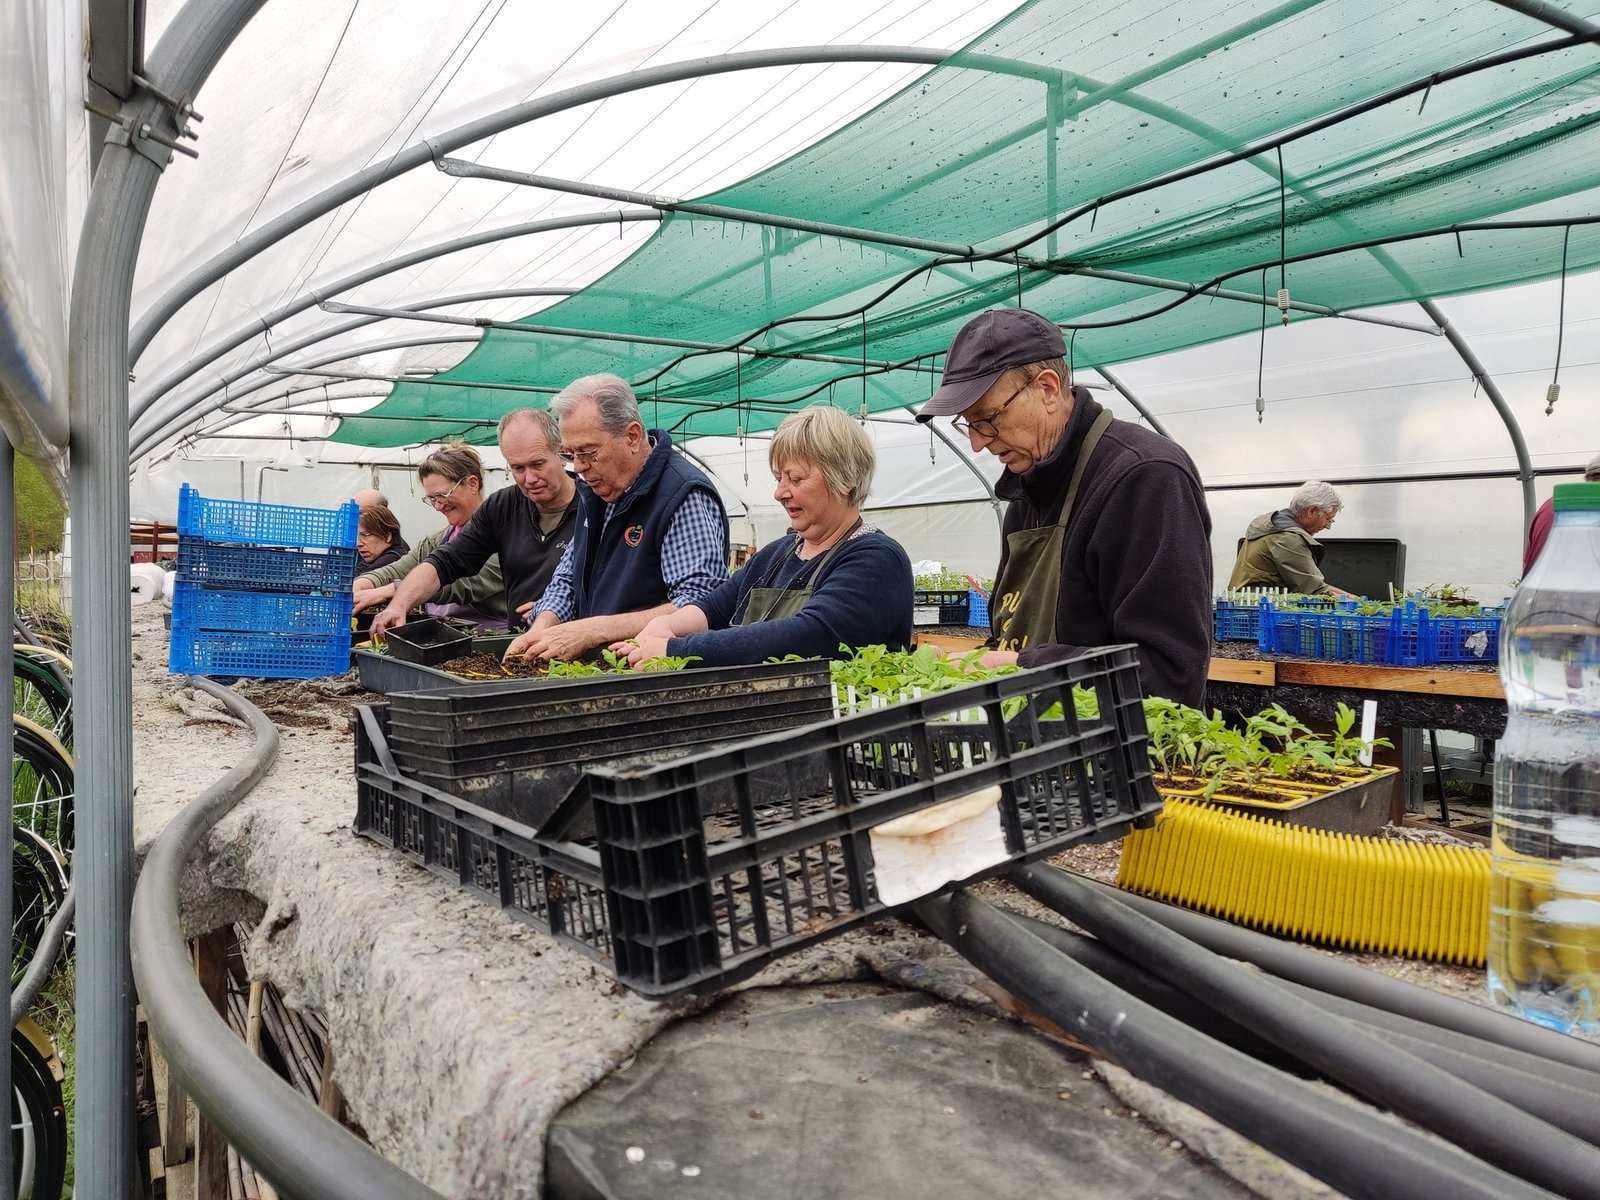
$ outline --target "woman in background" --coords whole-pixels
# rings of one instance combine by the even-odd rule
[[[400,581],[444,542],[450,541],[464,528],[484,500],[483,469],[478,452],[468,445],[454,442],[433,452],[417,467],[425,501],[445,518],[447,526],[422,538],[414,549],[379,569],[369,569],[355,579],[354,611],[387,605]],[[431,615],[473,620],[483,626],[506,627],[506,600],[498,556],[491,556],[480,572],[447,585],[423,608]]]
[[[369,569],[387,566],[401,557],[399,520],[387,506],[371,505],[360,508],[356,547],[363,567]]]

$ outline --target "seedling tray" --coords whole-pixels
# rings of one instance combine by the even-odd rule
[[[1281,803],[1236,800],[1214,797],[1205,802],[1243,814],[1252,815],[1290,825],[1311,827],[1365,836],[1378,833],[1388,823],[1396,768],[1378,768],[1376,774],[1335,789],[1306,796],[1288,797]]]
[[[385,633],[389,658],[431,667],[470,652],[472,638],[451,625],[433,618],[423,618],[390,628]]]
[[[932,895],[1083,841],[1115,837],[1152,819],[1161,806],[1149,774],[1147,739],[1134,648],[1125,646],[877,710],[754,739],[655,765],[587,765],[572,791],[540,831],[407,777],[391,756],[358,737],[358,833],[388,845],[607,964],[628,987],[652,996],[711,991],[737,981],[791,950],[897,910],[878,895],[871,831],[890,819],[996,787],[1004,861],[930,889]],[[1071,699],[1074,682],[1093,690],[1101,716],[1080,718]],[[730,812],[705,814],[701,797],[721,789],[733,798]],[[570,832],[592,814],[595,836],[589,841]],[[951,723],[950,716],[980,708],[982,720]]]
[[[623,672],[577,678],[563,677],[475,683],[451,676],[450,687],[392,694],[393,719],[398,736],[439,745],[495,743],[548,733],[572,736],[595,730],[601,721],[648,720],[670,715],[687,722],[704,712],[719,711],[730,704],[782,702],[803,703],[820,719],[833,715],[830,668],[825,661],[805,661],[671,671]]]

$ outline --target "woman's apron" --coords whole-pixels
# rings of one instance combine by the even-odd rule
[[[744,625],[788,618],[798,614],[809,600],[812,593],[811,581],[820,575],[824,564],[848,541],[861,526],[862,520],[858,517],[854,525],[826,552],[813,561],[794,582],[804,581],[804,587],[774,588],[767,586],[780,570],[789,555],[781,555],[769,570],[759,586],[752,588],[746,599],[743,614],[738,623]]]
[[[991,631],[1000,650],[1012,651],[1057,642],[1056,617],[1061,578],[1064,536],[1089,459],[1113,418],[1109,411],[1103,411],[1090,428],[1078,452],[1058,520],[1052,525],[1016,531],[1006,536],[1007,560],[994,590],[991,608]]]

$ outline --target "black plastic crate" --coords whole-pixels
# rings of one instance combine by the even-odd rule
[[[970,619],[970,591],[963,589],[937,590],[916,589],[913,595],[913,625],[949,625],[966,626]]]
[[[712,990],[743,979],[790,950],[897,910],[878,894],[871,832],[885,821],[996,787],[1004,861],[928,892],[947,890],[1080,842],[1115,837],[1152,818],[1161,805],[1149,775],[1146,732],[1134,647],[1112,647],[1071,661],[658,764],[626,766],[589,764],[566,799],[539,832],[408,778],[392,762],[358,760],[358,831],[401,850],[538,926],[610,962],[619,979],[639,992],[657,996]],[[1071,692],[1075,683],[1093,691],[1098,717],[1080,717]],[[704,796],[721,792],[733,802],[727,812],[705,812]],[[589,841],[570,834],[592,817],[596,836]]]

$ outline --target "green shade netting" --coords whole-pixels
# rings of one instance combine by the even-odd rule
[[[1490,57],[1571,39],[1496,3],[1441,4],[1438,0],[1294,0],[1263,10],[1232,0],[1039,0],[855,122],[779,166],[701,200],[741,210],[972,249],[951,254],[700,215],[672,214],[638,252],[585,291],[539,312],[526,323],[623,339],[490,329],[468,359],[429,383],[401,383],[369,419],[346,419],[337,440],[392,447],[457,435],[491,441],[493,420],[509,408],[538,403],[576,377],[609,370],[633,381],[649,422],[693,436],[769,429],[797,406],[821,401],[878,412],[918,404],[935,386],[939,355],[965,319],[988,307],[1025,302],[1068,329],[1075,368],[1148,357],[1261,328],[1262,305],[1184,290],[1214,286],[1272,299],[1284,283],[1295,301],[1343,311],[1525,282],[1599,265],[1600,201],[1600,53],[1592,43],[1557,48],[1452,78],[1429,79]],[[704,351],[626,340],[638,337],[745,349]],[[1599,1],[1564,5],[1569,14],[1593,20]],[[1406,95],[1353,111],[1410,84]],[[1297,132],[1280,150],[1260,143]]]

